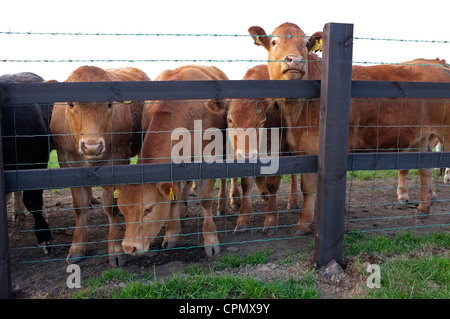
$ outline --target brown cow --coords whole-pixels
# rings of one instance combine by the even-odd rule
[[[423,59],[416,59],[413,61],[403,63],[402,67],[390,68],[383,65],[375,65],[369,67],[371,73],[367,74],[368,67],[359,66],[353,66],[353,71],[352,78],[355,80],[369,80],[394,81],[409,81],[420,82],[431,81],[428,74],[422,70],[417,70],[417,66],[436,65],[447,66],[446,61],[437,58],[433,60]],[[409,202],[409,197],[408,190],[406,187],[406,176],[409,170],[398,170],[398,181],[397,196],[399,203],[405,203]],[[319,31],[314,33],[310,38],[307,44],[308,50],[315,52],[322,51],[322,46],[323,32]],[[433,135],[430,137],[429,144],[430,148],[442,149],[442,145],[437,137]],[[445,171],[444,183],[448,182],[447,168]],[[437,197],[436,193],[433,190],[432,195],[433,198]],[[412,65],[416,67],[413,68],[409,67]]]
[[[244,130],[255,127],[256,131],[245,131],[246,135],[249,136],[249,140],[254,139],[257,143],[244,143],[240,145],[237,141],[237,136],[229,135],[232,139],[234,154],[236,159],[249,159],[256,158],[260,151],[259,147],[259,128],[281,128],[285,126],[280,113],[276,106],[276,102],[270,99],[231,99],[225,103],[219,104],[227,110],[227,124],[229,129],[235,129],[240,128]],[[255,180],[258,187],[263,196],[268,195],[268,200],[266,208],[266,217],[263,230],[263,233],[270,235],[274,233],[276,229],[270,227],[277,224],[278,215],[270,212],[277,211],[277,192],[280,184],[281,176],[270,176],[266,177],[257,177],[256,179],[251,177],[241,178],[241,185],[243,193],[241,205],[239,211],[239,217],[235,228],[235,232],[247,229],[250,225],[251,213],[252,213],[251,202],[251,191]],[[267,65],[258,65],[248,70],[242,80],[269,80],[269,74],[267,69]],[[291,186],[288,204],[288,209],[293,209],[298,208],[298,190],[297,175],[291,175]],[[284,155],[288,152],[288,148],[284,134],[285,130],[281,129],[280,139],[281,143],[276,151]],[[271,150],[271,134],[267,131],[267,150]],[[232,192],[237,190],[232,187],[230,196],[232,207],[237,194]],[[256,134],[256,137],[251,134]]]
[[[445,112],[445,101],[428,101],[421,99],[352,99],[350,118],[349,151],[427,151],[430,140],[438,139],[442,143],[450,138],[450,117]],[[284,23],[274,30],[271,36],[267,36],[263,28],[254,26],[249,28],[249,32],[253,37],[255,45],[262,45],[268,52],[269,61],[268,68],[271,80],[287,80],[320,79],[321,73],[320,62],[311,62],[320,60],[316,55],[308,51],[306,44],[308,40],[303,32],[296,24]],[[317,154],[319,129],[319,100],[287,100],[278,101],[288,128],[287,137],[290,149],[298,154]],[[401,65],[363,66],[353,66],[353,80],[415,81],[450,82],[450,70],[433,60],[415,60]],[[310,232],[310,227],[313,220],[315,203],[316,174],[302,174],[301,188],[304,195],[303,208],[295,230],[299,233]],[[417,217],[425,217],[430,213],[431,201],[431,170],[423,169],[418,171],[421,183],[420,202],[417,211]],[[403,186],[399,185],[399,199],[401,198]],[[422,66],[425,61],[432,65]]]
[[[189,183],[183,182],[161,182],[138,185],[126,185],[118,187],[119,191],[118,200],[119,207],[125,218],[126,226],[125,236],[122,245],[125,252],[131,254],[139,254],[147,251],[151,243],[162,227],[166,224],[166,231],[162,247],[175,247],[180,228],[181,201],[177,199],[188,191]],[[208,140],[194,141],[202,132],[195,131],[195,120],[201,120],[201,129],[206,130],[210,128],[221,130],[226,128],[225,114],[211,112],[204,104],[216,102],[203,100],[183,101],[163,101],[147,102],[145,111],[150,119],[139,158],[138,163],[160,163],[174,161],[180,158],[172,157],[172,153],[179,144],[186,139],[192,141],[188,146],[191,154],[196,155],[194,148],[196,141],[203,152]],[[205,250],[207,256],[212,256],[220,252],[219,242],[212,214],[212,199],[215,180],[201,180],[199,187],[200,204],[204,216],[203,231]],[[172,70],[163,71],[155,80],[161,81],[229,80],[223,72],[214,67],[189,65]],[[188,149],[180,149],[175,154],[183,157],[187,161],[191,161],[191,155],[187,155]],[[186,133],[179,142],[179,135],[173,136],[175,132]],[[225,198],[219,195],[219,200]],[[218,142],[223,144],[223,140]]]
[[[139,101],[129,101],[125,103],[120,102],[60,103],[55,105],[51,123],[51,129],[60,164],[63,167],[98,166],[129,163],[129,158],[139,153],[141,142],[141,118],[143,102]],[[76,226],[67,260],[70,264],[76,262],[85,255],[88,238],[87,224],[88,210],[92,196],[90,188],[72,188],[72,195],[76,216]],[[112,69],[106,70],[92,66],[84,66],[73,71],[65,82],[133,81],[146,81],[150,80],[144,72],[135,68]],[[118,209],[114,207],[116,201],[113,197],[113,186],[105,186],[102,198],[104,209],[108,216],[110,224],[108,240],[109,263],[114,266],[119,266],[125,263],[126,259],[120,243],[121,238],[118,226]]]

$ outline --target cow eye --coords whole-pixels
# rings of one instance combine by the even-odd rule
[[[112,102],[109,102],[108,105],[109,108],[112,108],[113,104]]]
[[[153,208],[153,206],[148,206],[144,211],[144,216],[146,216],[152,212]]]
[[[276,40],[272,40],[272,44],[271,42],[272,46],[275,46],[277,44]]]
[[[68,104],[71,109],[75,108],[74,107],[74,103],[71,102],[69,103]]]

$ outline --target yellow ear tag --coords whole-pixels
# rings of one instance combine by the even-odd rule
[[[118,198],[120,191],[117,189],[116,189],[113,194],[113,196],[116,200]]]
[[[170,189],[170,193],[169,194],[170,200],[174,201],[175,199],[176,201],[176,196],[173,191],[173,188],[172,187],[168,188]]]
[[[129,104],[133,103],[133,101],[122,101],[123,104]]]
[[[256,36],[256,38],[255,42],[259,45],[263,45],[263,44],[259,38],[259,36]]]
[[[312,48],[311,51],[314,52],[322,51],[322,38],[320,39],[315,41],[315,43]]]

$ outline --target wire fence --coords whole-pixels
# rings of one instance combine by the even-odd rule
[[[32,190],[44,188],[44,209],[40,211],[48,220],[53,237],[51,253],[42,255],[42,247],[37,246],[33,221],[29,215],[18,217],[27,209],[14,207],[13,201],[8,202],[8,216],[11,263],[16,265],[65,262],[75,232],[80,228],[90,232],[88,241],[77,242],[78,245],[89,245],[91,251],[82,258],[106,258],[111,256],[107,248],[109,244],[122,243],[122,239],[108,239],[108,231],[112,225],[118,227],[123,234],[127,225],[121,214],[118,222],[112,223],[102,211],[106,208],[114,209],[118,207],[114,201],[101,203],[103,189],[95,186],[108,184],[97,183],[84,184],[83,178],[95,175],[96,171],[90,171],[85,175],[67,176],[67,188],[53,187],[51,180],[54,172],[66,170],[57,167],[58,160],[54,150],[50,155],[49,166],[57,166],[41,173],[51,177],[46,187],[38,184],[47,182],[36,177],[31,177],[39,186],[25,186],[19,171],[6,176],[6,190]],[[450,227],[449,185],[444,183],[437,170],[433,175],[433,186],[432,211],[426,219],[416,219],[415,209],[420,204],[417,200],[423,187],[418,180],[418,172],[413,172],[405,187],[410,193],[404,204],[399,204],[397,196],[397,174],[379,170],[375,163],[374,170],[368,173],[348,166],[345,208],[345,233],[359,232],[395,234],[400,231],[448,231]],[[223,248],[262,242],[273,243],[312,239],[314,234],[293,234],[292,230],[297,224],[302,197],[307,193],[291,189],[291,178],[298,184],[298,176],[289,174],[315,172],[314,168],[303,163],[299,165],[290,163],[291,170],[282,176],[279,192],[272,195],[252,184],[250,193],[244,196],[230,194],[234,181],[230,178],[239,176],[252,177],[262,165],[245,166],[245,174],[239,175],[218,174],[227,180],[225,192],[220,194],[220,183],[216,181],[213,197],[205,199],[211,203],[220,244]],[[160,247],[168,239],[163,231],[150,237],[138,237],[143,241],[150,239],[154,242],[144,251],[134,251],[130,254],[182,250],[205,249],[203,222],[204,218],[199,200],[200,194],[193,188],[189,188],[186,198],[167,201],[169,205],[179,202],[187,214],[178,220],[183,223],[176,247]],[[0,59],[0,63],[24,62],[30,65],[34,63],[164,63],[169,62],[194,63],[245,62],[256,64],[283,61],[262,59],[104,59],[40,59],[7,57]],[[177,39],[181,37],[245,38],[249,35],[199,34],[56,33],[0,31],[0,36],[11,37],[38,37],[42,36],[73,37],[169,37]],[[268,202],[273,196],[277,197],[278,224],[271,236],[261,234],[262,230],[267,231],[264,222]],[[250,199],[252,207],[250,222],[246,232],[236,231],[237,220],[249,212],[239,212],[239,205],[229,206],[233,196],[238,197],[241,207],[246,198]],[[94,187],[93,196],[84,206],[73,208],[72,193],[68,187]],[[308,125],[288,126],[281,120],[284,114],[278,114],[279,118],[275,127],[280,128],[280,145],[284,141],[283,132],[290,130],[318,131],[318,127]],[[354,40],[387,41],[425,43],[444,45],[450,41],[365,38],[354,37]],[[377,119],[365,128],[393,128],[397,129],[424,128],[424,124],[396,124],[392,126],[379,126]],[[78,210],[89,210],[89,225],[74,226],[74,216]],[[145,129],[135,132],[143,143],[147,134],[168,134],[178,127],[155,131]],[[387,149],[366,148],[362,151],[375,153],[375,159],[384,151],[398,152],[403,150],[397,144]],[[112,160],[97,159],[91,160],[96,166],[104,162],[114,166],[121,166],[129,157]],[[311,151],[305,150],[300,152],[281,150],[281,155],[285,157],[312,155]],[[140,161],[174,161],[174,156],[164,156],[141,157]],[[44,137],[48,140],[58,135],[77,137],[77,134],[51,134],[21,135],[26,138]],[[208,130],[204,128],[196,129],[186,128],[193,135],[199,133],[203,136]],[[223,164],[226,172],[233,172],[234,158],[232,162]],[[425,152],[423,144],[409,148],[414,152]],[[142,167],[141,182],[145,181],[144,166],[134,163],[137,171]],[[240,99],[241,102],[254,102],[263,104],[267,100]],[[194,103],[190,100],[173,103],[174,111],[183,103]],[[402,65],[397,63],[357,62],[353,63]],[[147,100],[142,108],[151,107],[157,102]],[[180,181],[171,175],[159,181]],[[14,169],[14,163],[5,163],[5,170]],[[68,159],[69,166],[78,166],[77,160]],[[133,203],[138,206],[153,204],[153,201]],[[422,102],[423,108],[436,102],[430,100]],[[197,182],[200,178],[189,177],[184,181]],[[7,135],[3,134],[3,138],[17,138],[18,134]],[[219,207],[221,200],[227,200],[226,208]],[[111,138],[128,132],[106,134]],[[202,163],[199,163],[198,177],[202,176]],[[149,228],[156,221],[143,222]],[[20,113],[20,105],[16,104],[16,116]],[[444,154],[437,162],[446,163]],[[306,100],[320,102],[317,96]],[[384,100],[377,99],[379,110]],[[54,145],[47,144],[46,150],[54,149]],[[174,219],[170,218],[157,221],[165,223]],[[416,160],[417,168],[421,168],[422,162]],[[81,180],[74,184],[69,181],[77,179]],[[32,162],[28,164],[48,164]],[[22,220],[21,224],[12,220]],[[400,156],[397,161],[402,161]]]
[[[243,59],[240,50],[228,50],[227,46],[238,46],[242,49],[250,40],[251,36],[247,34],[240,34],[178,33],[115,33],[93,32],[45,32],[2,30],[0,34],[1,40],[5,41],[3,53],[0,57],[0,63],[12,70],[17,69],[16,64],[25,67],[34,65],[42,74],[46,74],[45,63],[52,63],[64,65],[64,72],[59,76],[64,77],[74,69],[73,65],[85,63],[95,63],[104,66],[130,64],[140,66],[144,69],[155,69],[155,77],[163,69],[162,65],[166,64],[170,69],[173,64],[178,65],[184,63],[208,63],[225,65],[225,70],[231,79],[239,79],[242,74],[242,68],[249,67],[255,63],[267,63],[268,61],[261,52],[260,58],[248,57]],[[385,49],[383,42],[387,42],[397,45],[421,45],[424,49],[419,52],[425,52],[425,48],[429,48],[430,53],[439,44],[440,54],[445,56],[449,40],[431,39],[416,39],[361,37],[354,36],[354,40],[358,48],[369,42],[373,49],[362,52],[365,54],[376,51],[382,53]],[[58,46],[54,46],[42,53],[42,58],[35,58],[41,55],[39,51],[33,53],[34,58],[16,52],[8,53],[9,49],[21,44],[23,40],[40,42],[44,40],[57,44],[59,40],[53,41],[53,39],[68,39],[76,42],[67,50],[63,50]],[[359,56],[352,62],[356,64],[369,65],[414,65],[398,61],[395,54],[386,54],[387,60],[363,60]],[[209,53],[189,48],[199,46],[204,47],[211,45],[217,48],[212,58]],[[151,48],[152,58],[146,53],[149,49],[144,45],[147,38],[157,41]],[[115,38],[125,41],[118,45],[114,42],[91,41],[97,39],[107,39],[111,41]],[[77,47],[92,47],[96,50],[89,50],[90,56],[82,58],[87,54]],[[183,56],[178,56],[179,47],[183,47]],[[114,56],[125,56],[122,58],[104,58]],[[409,47],[409,51],[413,52],[417,47]],[[396,47],[388,51],[392,52],[400,49]],[[419,53],[413,57],[421,57],[421,53]],[[58,77],[50,72],[49,76]],[[289,38],[298,36],[285,35]],[[192,58],[186,57],[192,54]],[[128,52],[122,53],[123,49]],[[95,54],[101,56],[96,58]]]

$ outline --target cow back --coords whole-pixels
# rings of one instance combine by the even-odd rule
[[[0,110],[2,139],[3,147],[3,160],[5,165],[5,169],[46,168],[50,151],[52,147],[52,139],[50,133],[49,125],[53,108],[52,104],[44,104],[30,103],[30,104],[2,106]],[[0,75],[0,82],[5,83],[39,83],[43,82],[43,78],[31,72],[23,72],[23,73]]]

